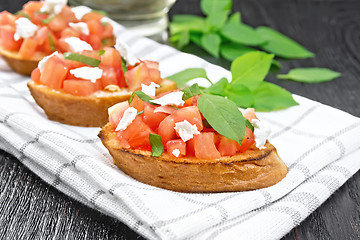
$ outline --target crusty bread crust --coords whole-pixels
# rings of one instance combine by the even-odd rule
[[[25,59],[20,55],[18,51],[10,51],[3,49],[0,46],[0,54],[10,67],[16,72],[21,74],[30,76],[32,71],[38,66],[39,61],[47,55],[42,52],[35,52],[31,59]],[[115,37],[111,37],[113,38],[109,38],[104,47],[113,47],[116,41]]]
[[[222,157],[219,159],[198,159],[194,157],[176,158],[171,156],[164,152],[160,157],[151,157],[151,152],[147,151],[130,149],[125,149],[121,147],[113,127],[109,123],[103,127],[98,135],[114,159],[114,163],[127,174],[139,181],[148,184],[158,187],[181,192],[221,192],[242,191],[258,189],[268,187],[274,185],[286,176],[288,169],[277,153],[275,147],[268,142],[265,145],[266,149],[259,150],[255,148],[249,149],[244,153],[229,157]]]
[[[127,88],[119,89],[121,90],[116,92],[102,91],[98,91],[89,96],[76,96],[60,91],[54,90],[44,85],[29,81],[27,84],[33,97],[38,105],[43,109],[50,120],[54,120],[65,124],[88,127],[100,127],[104,125],[108,122],[108,114],[107,109],[113,105],[120,102],[126,101],[130,98],[132,93]],[[160,85],[161,87],[156,90],[158,94],[176,89],[176,83],[169,80],[164,80]]]

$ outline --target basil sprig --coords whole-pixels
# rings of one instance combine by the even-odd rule
[[[164,151],[163,145],[162,143],[162,139],[160,135],[154,134],[149,134],[149,139],[152,151],[151,157],[152,156],[159,157]]]
[[[201,93],[201,91],[199,85],[196,83],[191,86],[183,89],[180,91],[184,92],[183,97],[182,95],[182,100],[186,100],[194,96],[202,94]]]
[[[65,53],[64,54],[64,58],[67,60],[71,60],[83,63],[94,67],[98,67],[101,61],[97,59],[83,55],[78,53],[73,53],[67,52]]]
[[[166,78],[175,82],[176,83],[178,88],[180,88],[184,86],[187,81],[197,78],[204,78],[211,83],[211,82],[207,76],[205,69],[199,68],[190,68],[185,70],[167,77]]]
[[[157,104],[150,101],[150,100],[154,100],[154,99],[144,93],[145,92],[140,91],[136,91],[134,92],[133,92],[129,100],[128,101],[128,102],[130,105],[133,100],[134,96],[137,95],[142,101],[147,102],[153,105],[157,105]]]
[[[297,69],[293,69],[287,74],[283,74],[277,75],[278,78],[291,80],[306,83],[317,83],[330,81],[341,76],[341,74],[337,72],[324,68],[295,68]]]

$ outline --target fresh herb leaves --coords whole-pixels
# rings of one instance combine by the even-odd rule
[[[175,82],[176,83],[178,88],[180,88],[184,86],[187,81],[197,78],[204,78],[210,81],[207,76],[206,71],[202,68],[190,68],[185,70],[167,77],[166,78]]]
[[[53,14],[51,15],[46,19],[42,19],[42,23],[45,24],[47,24],[56,16]]]
[[[152,156],[159,157],[164,151],[163,145],[162,143],[162,139],[160,135],[154,134],[149,134],[149,139],[152,151],[151,157]]]
[[[66,52],[65,54],[64,52],[64,58],[67,60],[71,60],[83,63],[94,67],[98,67],[101,61],[97,59],[83,55],[82,54]]]
[[[242,142],[242,140],[245,133],[245,119],[242,115],[235,103],[226,99],[222,97],[203,93],[199,98],[197,102],[197,106],[209,124],[220,134],[228,138],[237,141],[240,145]]]
[[[329,69],[323,68],[295,68],[297,69],[293,69],[287,74],[281,74],[276,76],[280,79],[285,79],[306,83],[317,83],[330,81],[341,76],[341,73],[336,72]]]
[[[194,96],[202,94],[201,93],[200,88],[198,84],[196,83],[191,86],[183,89],[180,91],[184,92],[183,97],[182,95],[182,100],[186,100]]]
[[[140,91],[137,91],[133,92],[128,102],[129,102],[130,105],[135,95],[137,95],[142,101],[147,102],[153,105],[157,105],[157,104],[150,101],[150,100],[154,100],[154,99],[144,93],[145,92]]]

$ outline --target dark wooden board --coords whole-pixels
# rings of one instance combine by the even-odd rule
[[[359,55],[360,51],[360,0],[299,0],[295,1],[275,0],[234,0],[234,9],[242,12],[242,18],[244,22],[253,26],[267,25],[295,39],[317,55],[314,59],[291,61],[281,61],[283,68],[282,72],[287,72],[290,67],[326,67],[342,72],[343,76],[332,82],[320,84],[304,84],[277,80],[274,76],[270,76],[268,80],[282,86],[292,92],[346,111],[360,118],[360,59]],[[85,206],[58,191],[44,182],[20,163],[16,158],[5,152],[0,151],[0,239],[138,239],[142,238],[122,223]],[[360,174],[358,173],[348,181],[320,207],[298,226],[283,238],[285,239],[360,239]],[[183,13],[192,14],[200,14],[199,0],[178,0],[171,10],[170,15]],[[11,12],[18,11],[26,0],[2,1],[0,3],[0,11],[5,9]],[[187,47],[186,51],[193,52],[216,64],[227,67],[231,64],[227,61],[213,59],[196,47]]]

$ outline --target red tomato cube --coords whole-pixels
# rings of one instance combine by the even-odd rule
[[[171,140],[166,143],[166,145],[167,153],[171,156],[178,157],[182,157],[186,155],[186,143],[180,139],[176,139],[178,140]],[[177,155],[178,154],[180,155]]]
[[[57,56],[52,56],[51,58],[46,61],[41,77],[41,82],[51,88],[57,90],[61,89],[63,85],[63,82],[68,73],[68,69],[64,61]]]
[[[200,159],[217,159],[221,157],[221,155],[217,149],[216,150],[215,139],[215,133],[211,132],[204,132],[194,136],[194,144],[195,156]]]

